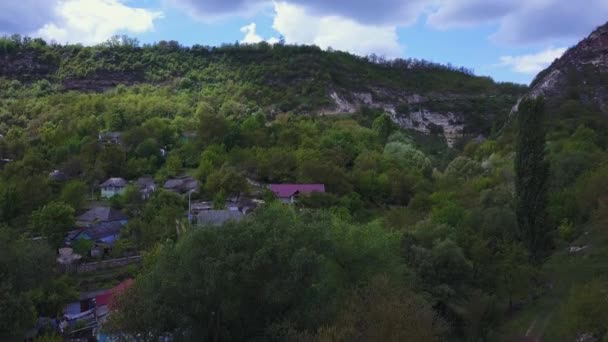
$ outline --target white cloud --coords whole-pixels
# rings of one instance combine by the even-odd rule
[[[89,45],[103,42],[112,36],[121,32],[134,33],[140,33],[151,31],[154,26],[154,21],[162,17],[162,12],[139,8],[135,8],[125,5],[122,0],[66,0],[60,2],[55,9],[57,19],[42,26],[35,34],[49,40],[54,40],[62,43],[71,42],[76,42]]]
[[[535,74],[544,69],[556,59],[562,56],[567,49],[565,48],[550,48],[539,53],[517,56],[504,56],[500,57],[500,65],[510,67],[514,72],[528,74]]]
[[[471,27],[491,23],[498,24],[498,31],[491,35],[493,41],[500,44],[515,45],[557,42],[562,42],[566,39],[576,39],[591,32],[595,27],[605,23],[608,17],[608,0],[598,0],[572,1],[566,0],[439,0],[433,11],[428,17],[428,22],[433,28],[446,29],[457,27]]]
[[[246,34],[245,35],[244,37],[241,41],[241,43],[249,44],[253,44],[258,43],[264,40],[261,36],[256,33],[256,24],[252,22],[248,25],[241,27],[240,31]]]
[[[395,57],[401,54],[402,49],[399,45],[396,26],[386,25],[367,25],[361,24],[352,19],[338,16],[319,16],[308,13],[304,7],[285,2],[275,2],[275,9],[276,14],[273,23],[273,28],[282,35],[287,43],[313,44],[323,48],[331,48],[361,55],[365,55],[373,53],[385,55],[389,57]]]
[[[205,22],[213,22],[229,18],[235,16],[250,18],[264,10],[272,8],[272,0],[161,0],[165,3],[180,9],[195,19]]]
[[[313,16],[336,16],[348,18],[366,25],[409,25],[414,23],[429,3],[433,3],[438,0],[376,0],[372,1],[366,0],[286,0],[290,4],[295,5],[304,9]],[[206,21],[226,18],[232,16],[250,17],[264,10],[272,7],[274,0],[163,0],[185,11],[192,16]]]
[[[43,1],[37,0],[20,0],[14,1],[6,0],[0,2],[0,32],[5,34],[20,33],[29,33],[39,28],[45,24],[55,19],[54,10],[60,0],[47,0]]]
[[[427,22],[432,26],[439,29],[447,29],[457,27],[470,27],[498,20],[517,8],[519,6],[518,1],[508,0],[441,0],[437,5],[436,9],[428,15]]]

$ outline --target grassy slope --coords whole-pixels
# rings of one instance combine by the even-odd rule
[[[561,305],[569,295],[572,288],[578,285],[586,283],[590,280],[608,275],[608,237],[600,230],[604,227],[596,226],[588,228],[586,232],[569,246],[588,246],[588,248],[580,252],[572,254],[567,251],[567,246],[561,246],[545,264],[542,270],[549,288],[536,301],[529,305],[505,322],[502,328],[502,335],[510,337],[517,336],[541,336],[543,341],[559,341],[559,323],[558,318]]]

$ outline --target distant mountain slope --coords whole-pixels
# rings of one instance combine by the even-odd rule
[[[597,29],[586,38],[570,49],[560,58],[554,61],[550,67],[540,73],[531,84],[530,94],[534,96],[544,95],[550,103],[556,105],[565,100],[571,99],[578,100],[583,104],[608,114],[608,23]]]
[[[0,39],[0,78],[29,83],[44,79],[67,90],[103,92],[120,84],[129,85],[148,83],[159,85],[176,84],[181,87],[204,89],[210,87],[221,87],[233,83],[247,86],[243,96],[274,114],[284,112],[329,114],[352,113],[366,107],[388,112],[394,121],[406,127],[427,133],[443,133],[450,144],[460,137],[489,133],[494,125],[507,115],[510,107],[527,89],[523,86],[506,83],[495,83],[491,78],[474,76],[469,70],[417,60],[401,60],[388,61],[376,57],[364,58],[341,52],[324,51],[314,46],[291,46],[262,44],[250,45],[227,45],[215,48],[202,46],[184,47],[173,41],[140,47],[136,42],[128,38],[116,39],[95,47],[50,45],[39,39],[24,39],[14,37],[10,39]]]

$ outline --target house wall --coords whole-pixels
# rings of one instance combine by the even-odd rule
[[[108,188],[102,188],[101,191],[101,197],[106,198],[110,198],[117,195],[122,195],[120,194],[124,193],[125,189],[124,187],[122,188],[106,187]]]

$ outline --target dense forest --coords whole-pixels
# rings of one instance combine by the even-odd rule
[[[134,279],[134,285],[117,297],[108,319],[98,328],[106,335],[146,340],[286,341],[498,341],[523,336],[535,317],[541,317],[547,339],[571,341],[583,334],[605,339],[608,329],[605,279],[599,279],[608,242],[603,226],[608,218],[607,193],[608,129],[604,115],[573,97],[557,105],[545,106],[542,99],[522,101],[518,112],[508,113],[527,87],[498,83],[465,69],[412,60],[386,60],[375,56],[364,58],[310,46],[270,44],[184,47],[173,41],[143,46],[123,36],[94,47],[48,44],[41,40],[15,36],[0,39],[0,318],[0,339],[20,339],[33,329],[40,340],[62,339],[57,329],[39,322],[63,316],[65,305],[78,299],[79,293],[111,287],[125,279]],[[395,90],[429,96],[424,106],[464,112],[465,124],[486,137],[464,137],[451,149],[442,134],[402,128],[381,108],[361,106],[352,113],[319,115],[332,105],[330,92],[357,92],[363,90],[395,99]],[[57,264],[57,252],[82,213],[99,204],[124,212],[130,219],[103,260],[143,254],[143,262],[100,273],[63,272]],[[191,201],[209,201],[219,210],[229,198],[253,197],[264,203],[243,219],[215,226],[192,223],[188,216]],[[300,197],[294,205],[285,205],[263,185],[275,183],[322,183],[327,191]],[[98,186],[111,177],[133,181],[146,175],[161,185],[145,199],[134,184],[110,199],[101,198]],[[583,239],[596,244],[582,256],[594,269],[581,268],[575,281],[564,283],[561,271],[578,268],[580,255],[567,253]],[[199,182],[196,191],[182,195],[162,188],[167,180],[188,175]],[[90,240],[71,245],[87,262],[96,261]],[[553,291],[563,296],[546,316],[535,311]],[[120,141],[107,143],[101,137],[110,132],[120,132]],[[409,104],[400,100],[401,110],[407,115]],[[445,94],[460,94],[455,100]]]

